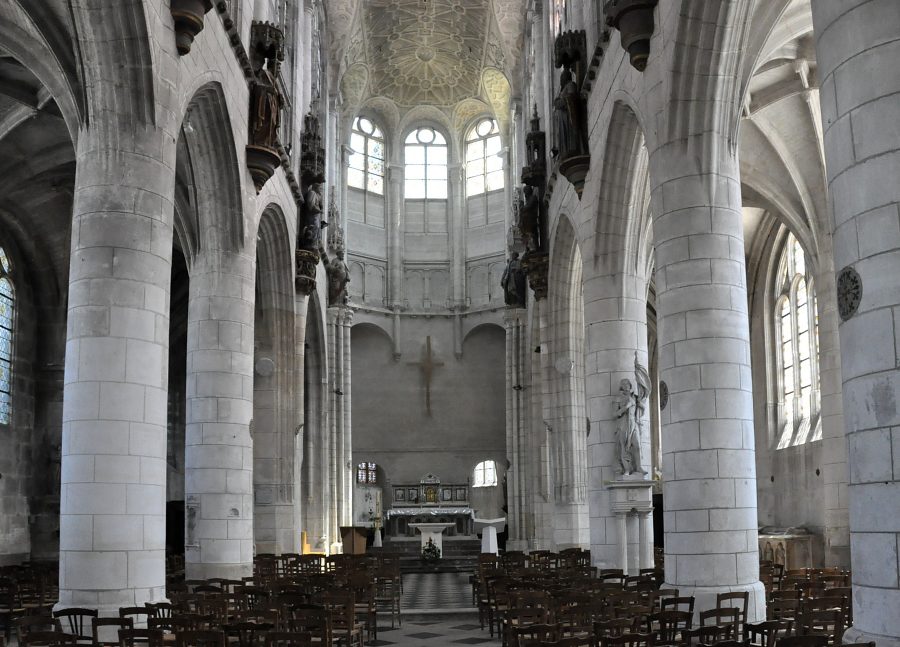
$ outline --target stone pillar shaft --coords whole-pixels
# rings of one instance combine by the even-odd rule
[[[669,404],[661,414],[662,421],[665,521],[666,583],[697,599],[697,609],[712,608],[718,592],[749,590],[748,621],[765,618],[765,595],[759,576],[756,480],[749,342],[748,306],[744,257],[741,193],[737,159],[729,142],[712,135],[666,143],[650,153],[656,253],[656,276],[660,377],[669,386]],[[686,160],[697,160],[693,168]]]
[[[253,446],[249,426],[253,409],[253,372],[255,281],[255,263],[247,252],[208,250],[198,256],[191,269],[188,316],[188,353],[185,487],[186,501],[186,576],[190,579],[222,577],[239,579],[252,574],[253,548]]]
[[[527,549],[526,517],[530,515],[528,476],[528,448],[526,440],[529,429],[528,402],[528,380],[525,360],[528,347],[527,330],[525,323],[527,312],[523,309],[507,309],[504,315],[506,334],[506,384],[507,388],[506,409],[507,455],[511,461],[507,474],[507,495],[508,501],[507,526],[508,532],[507,549],[512,550],[523,550]]]
[[[844,418],[849,470],[849,520],[853,586],[854,625],[844,635],[845,642],[876,641],[879,647],[900,646],[900,560],[897,553],[900,540],[900,432],[900,409],[895,404],[900,396],[900,373],[898,355],[900,299],[897,278],[900,266],[900,185],[896,180],[900,166],[900,134],[898,130],[900,78],[896,64],[900,50],[900,8],[890,0],[819,0],[811,3],[815,32],[828,179],[832,199],[834,266],[837,273],[838,307],[843,322],[839,325]],[[856,299],[854,286],[862,288]]]
[[[169,305],[174,177],[174,151],[167,163],[158,143],[168,139],[155,130],[143,140],[120,131],[113,148],[95,132],[85,130],[79,139],[71,241],[61,460],[60,552],[59,605],[98,608],[104,616],[122,606],[132,606],[165,598],[165,535],[166,455]]]

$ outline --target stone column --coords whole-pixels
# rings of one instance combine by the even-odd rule
[[[386,206],[386,223],[388,231],[388,284],[389,302],[392,308],[396,309],[402,305],[402,287],[403,277],[402,248],[402,222],[404,207],[404,166],[400,161],[388,165],[387,169],[388,175],[389,197]]]
[[[503,313],[506,332],[506,440],[507,454],[510,464],[506,474],[507,482],[507,508],[508,550],[527,550],[529,535],[527,530],[532,522],[528,461],[529,457],[527,438],[531,427],[528,412],[528,391],[529,383],[526,360],[529,347],[526,322],[527,310],[518,308],[509,308]]]
[[[340,387],[344,395],[342,399],[342,413],[343,423],[341,466],[341,472],[344,484],[343,498],[341,502],[342,510],[342,525],[354,525],[353,510],[353,499],[355,476],[352,453],[352,425],[351,356],[351,331],[353,311],[348,307],[343,307],[340,323],[342,347],[340,373]]]
[[[235,252],[211,249],[201,252],[191,268],[188,325],[188,355],[185,477],[186,513],[186,577],[191,580],[218,577],[238,579],[252,574],[253,550],[253,452],[250,425],[253,407],[253,373],[255,270],[254,258],[246,251]]]
[[[818,0],[812,4],[821,87],[820,94],[828,176],[834,220],[833,238],[839,315],[844,414],[848,451],[850,540],[853,575],[854,625],[843,635],[846,642],[877,641],[879,647],[900,646],[900,566],[897,561],[900,538],[900,432],[900,410],[895,404],[900,394],[898,355],[900,299],[897,277],[900,272],[900,185],[897,180],[900,163],[900,132],[898,128],[900,79],[896,63],[900,49],[900,10],[892,0]]]
[[[698,610],[713,608],[718,592],[749,591],[748,621],[754,622],[765,618],[764,587],[759,581],[756,480],[749,342],[748,305],[744,256],[741,192],[737,158],[730,142],[715,135],[679,139],[661,145],[650,153],[651,196],[655,215],[654,223],[660,378],[668,384],[669,405],[661,412],[665,516],[666,584],[696,598]]]
[[[103,615],[116,614],[118,607],[165,599],[165,504],[169,306],[175,147],[161,131],[149,126],[140,136],[120,131],[114,143],[105,142],[95,127],[79,136],[72,225],[62,427],[61,471],[59,607],[93,607]]]
[[[616,519],[617,539],[618,546],[617,549],[617,568],[621,568],[624,574],[629,574],[628,561],[628,544],[627,521],[627,512],[615,512]]]
[[[334,541],[340,541],[339,526],[352,525],[352,504],[354,476],[352,461],[352,441],[350,427],[351,420],[350,403],[350,327],[352,320],[352,310],[346,306],[332,306],[327,310],[328,324],[327,334],[329,377],[329,396],[332,446],[330,459],[331,475],[332,506],[334,510]]]
[[[450,215],[451,283],[452,289],[449,297],[452,301],[451,307],[455,309],[466,304],[466,242],[465,235],[468,217],[465,190],[465,164],[457,163],[449,165],[448,172],[448,188]],[[454,348],[457,355],[461,355],[461,349]]]

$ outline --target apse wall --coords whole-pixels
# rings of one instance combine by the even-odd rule
[[[402,318],[399,327],[401,355],[395,359],[391,340],[382,330],[371,324],[354,325],[351,331],[353,448],[354,463],[365,461],[376,462],[384,476],[384,500],[387,508],[392,496],[391,484],[416,483],[427,473],[436,474],[444,484],[470,482],[474,467],[483,460],[493,459],[501,469],[506,465],[505,432],[505,332],[498,325],[483,325],[473,330],[466,338],[459,358],[454,353],[454,318]],[[470,491],[471,501],[479,516],[501,516],[502,487]],[[431,385],[431,416],[426,411],[425,383],[421,363],[426,357],[428,336],[431,340],[432,359],[435,364]]]

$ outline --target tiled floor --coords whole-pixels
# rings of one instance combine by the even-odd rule
[[[468,574],[439,573],[435,574],[404,574],[403,579],[404,591],[401,604],[403,612],[403,626],[391,630],[389,618],[379,618],[378,640],[366,644],[370,646],[413,647],[453,647],[459,645],[500,645],[500,641],[491,638],[488,629],[481,631],[476,610],[472,605],[471,588]]]
[[[442,621],[428,621],[424,620],[410,621],[404,621],[402,628],[390,629],[389,622],[387,627],[379,627],[378,640],[366,644],[370,646],[420,647],[439,647],[461,645],[501,645],[499,640],[491,639],[487,630],[481,631],[477,621],[456,618]]]
[[[461,573],[408,573],[403,575],[403,593],[401,604],[402,610],[423,609],[431,610],[446,609],[468,609],[473,608],[469,578],[469,574]]]

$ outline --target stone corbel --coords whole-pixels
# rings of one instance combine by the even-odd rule
[[[176,37],[176,44],[179,55],[185,55],[190,52],[194,39],[204,29],[204,17],[213,7],[213,0],[170,0],[170,12],[174,21],[174,29]]]
[[[654,12],[659,0],[608,0],[604,6],[604,11],[608,25],[620,31],[621,45],[629,54],[631,65],[639,71],[643,72],[646,68],[650,50],[650,42],[655,28]]]

